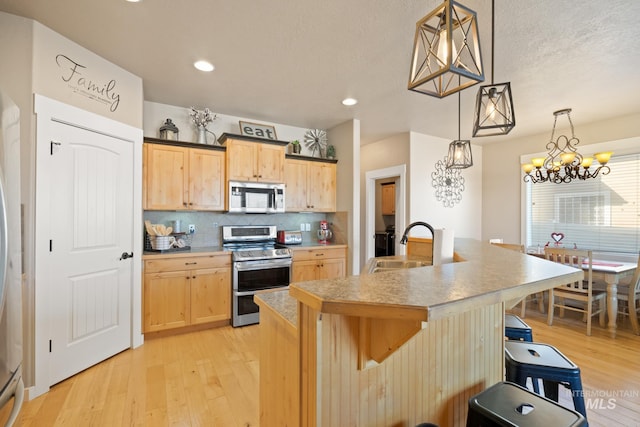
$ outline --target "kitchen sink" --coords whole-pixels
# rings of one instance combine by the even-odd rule
[[[372,273],[395,270],[402,269],[413,268],[426,266],[430,266],[431,262],[427,260],[408,260],[386,259],[374,259],[371,265],[370,273]]]

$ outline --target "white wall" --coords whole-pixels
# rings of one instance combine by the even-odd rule
[[[197,142],[196,128],[188,114],[190,105],[185,107],[144,101],[143,126],[144,136],[158,138],[160,128],[169,117],[179,129],[179,140],[187,142]],[[207,126],[208,130],[216,134],[218,138],[224,133],[240,134],[239,121],[256,122],[253,119],[220,114],[212,110],[217,115],[217,119]],[[266,122],[259,123],[271,125],[275,127],[277,139],[283,141],[300,140],[303,155],[311,155],[311,151],[307,149],[304,143],[304,134],[308,129],[278,123]],[[206,106],[193,105],[195,109],[203,110]],[[208,134],[209,141],[213,140],[213,135]]]
[[[447,153],[450,140],[411,132],[410,137],[410,157],[412,166],[409,171],[409,179],[410,185],[408,201],[409,207],[409,223],[417,221],[424,221],[436,228],[452,229],[455,237],[461,237],[481,239],[482,210],[481,210],[483,193],[482,189],[483,147],[472,145],[473,166],[462,170],[462,175],[466,181],[461,202],[451,207],[444,207],[443,203],[436,199],[431,175],[435,170],[435,165],[438,160],[443,160]],[[423,227],[417,227],[411,231],[410,236],[418,236],[431,237],[429,231]]]
[[[337,210],[347,212],[348,222],[348,261],[347,274],[359,274],[361,245],[359,244],[361,235],[360,226],[361,222],[360,207],[360,187],[359,183],[360,163],[360,120],[350,120],[328,130],[328,140],[336,146],[337,168]]]
[[[37,22],[34,22],[33,69],[33,92],[108,118],[138,128],[142,128],[142,114],[143,92],[142,79],[135,75],[106,60],[76,43]]]
[[[366,176],[367,172],[398,166],[406,165],[407,171],[410,167],[409,133],[401,133],[388,138],[364,145],[360,147],[360,157],[361,161],[359,178],[360,182],[360,209],[363,214],[363,218],[360,225],[360,237],[359,242],[362,249],[360,262],[362,266],[367,261],[365,248],[367,244],[367,240],[371,238],[366,229],[366,223],[364,216],[366,213]],[[406,186],[407,195],[411,184],[407,181]],[[409,212],[406,208],[404,212]],[[397,231],[401,233],[402,229]]]
[[[520,243],[521,239],[521,183],[524,175],[520,166],[520,155],[546,152],[545,145],[549,140],[553,123],[553,116],[549,114],[549,128],[544,130],[538,135],[520,138],[504,136],[489,141],[490,143],[484,146],[482,185],[482,239],[501,238],[506,242]],[[583,153],[591,154],[588,145],[602,142],[619,140],[640,135],[640,113],[587,124],[577,124],[574,120],[575,135],[580,141],[579,148]],[[570,130],[557,128],[555,133],[570,134]],[[572,118],[576,119],[575,111]]]

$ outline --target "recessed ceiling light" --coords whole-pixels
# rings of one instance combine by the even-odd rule
[[[352,106],[358,103],[358,102],[356,99],[352,98],[347,98],[342,101],[342,103],[343,105],[348,106]]]
[[[137,3],[135,2],[139,2],[142,0],[125,0],[128,2]]]
[[[194,63],[194,67],[199,70],[207,72],[213,71],[215,67],[210,63],[207,61],[201,60]]]

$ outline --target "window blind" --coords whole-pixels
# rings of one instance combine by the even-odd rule
[[[575,180],[570,183],[526,183],[526,246],[533,247],[555,244],[551,234],[563,234],[562,247],[569,248],[589,249],[595,252],[607,252],[631,254],[637,254],[640,247],[640,154],[627,155],[612,157],[608,164],[611,170],[609,174],[583,181]]]

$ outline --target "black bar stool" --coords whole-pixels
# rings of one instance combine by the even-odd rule
[[[546,398],[531,392],[525,388],[511,382],[499,382],[469,399],[469,406],[466,427],[511,427],[515,426],[524,427],[575,427],[587,425],[586,419],[578,412],[568,409]]]
[[[514,382],[526,388],[527,378],[535,379],[539,378],[543,380],[544,393],[546,397],[554,401],[558,402],[558,390],[560,384],[567,384],[571,391],[575,410],[587,418],[579,367],[570,360],[554,347],[546,344],[520,341],[505,341],[506,380]]]

